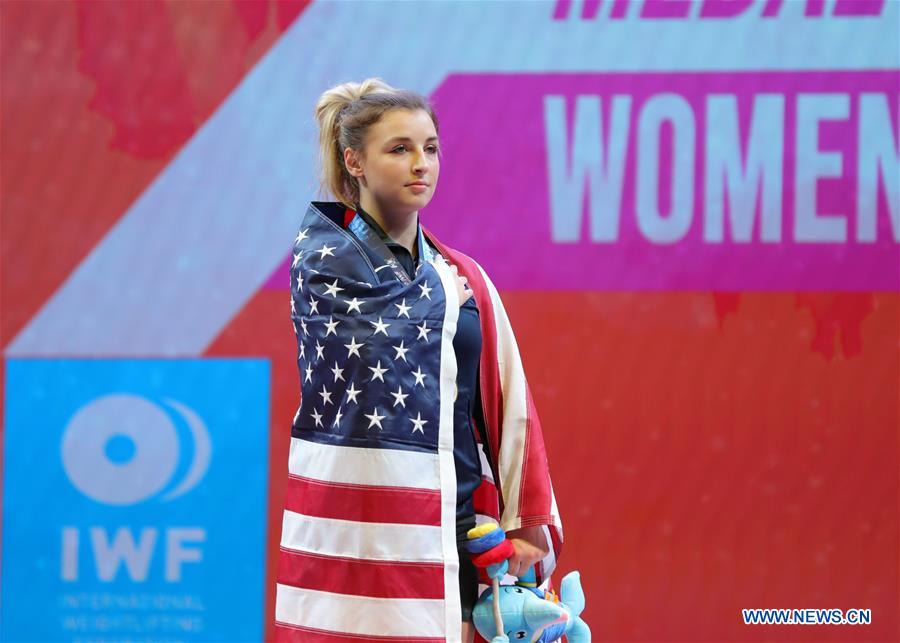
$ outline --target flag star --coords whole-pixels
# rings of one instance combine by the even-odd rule
[[[301,358],[305,358],[305,345],[302,341],[300,344],[300,356]]]
[[[311,415],[314,419],[316,427],[317,426],[323,426],[321,420],[323,416],[323,415],[319,414],[317,410],[313,408],[313,411]]]
[[[424,320],[421,325],[415,327],[419,330],[419,334],[417,339],[425,339],[426,343],[428,340],[428,333],[432,332],[435,329],[430,329],[426,327],[426,323]]]
[[[304,229],[306,230],[300,230],[294,242],[296,244],[301,242],[307,238],[308,238],[307,232],[309,228]]]
[[[318,393],[323,399],[323,405],[332,404],[331,397],[332,393],[327,391],[324,385],[322,391]]]
[[[393,304],[399,309],[398,315],[398,319],[400,316],[404,316],[408,319],[410,318],[408,312],[412,308],[405,304],[405,297],[401,303],[402,304]]]
[[[355,386],[353,382],[351,382],[350,386],[347,390],[348,403],[351,402],[358,404],[356,397],[363,391],[355,389]]]
[[[338,409],[334,421],[332,425],[334,427],[339,427],[339,423],[342,416],[340,409]]]
[[[417,419],[409,418],[414,425],[412,431],[414,432],[418,431],[424,435],[424,431],[423,426],[429,421],[421,419],[421,412],[417,412]]]
[[[409,396],[409,394],[402,394],[402,387],[398,385],[398,391],[395,393],[389,393],[396,398],[393,406],[395,407],[399,404],[405,408],[405,398]]]
[[[422,292],[419,298],[425,297],[430,300],[430,292],[434,289],[430,287],[425,283],[419,285]]]
[[[360,304],[359,299],[355,297],[348,301],[348,308],[347,312],[349,313],[355,309],[357,312],[361,313],[360,306],[359,308]]]
[[[301,326],[305,337],[309,335],[305,320],[301,319]]]
[[[382,415],[378,415],[377,411],[377,407],[375,407],[372,414],[364,414],[364,416],[370,419],[370,425],[366,428],[372,428],[372,426],[377,425],[380,430],[384,430],[381,424],[381,420],[387,416]]]
[[[311,377],[312,375],[312,367],[308,365],[307,370],[306,368],[305,374],[304,381],[312,381]]]
[[[292,263],[292,268],[296,268],[297,266],[300,262],[302,258],[302,252],[299,252],[294,255]]]
[[[317,307],[319,302],[315,301],[315,300],[313,296],[311,294],[309,302],[311,310],[311,314],[317,314],[318,312]]]
[[[326,294],[329,294],[336,298],[338,291],[341,291],[345,289],[337,286],[339,280],[335,279],[334,283],[329,285],[326,289]]]
[[[380,316],[377,322],[369,322],[375,326],[374,334],[381,332],[386,336],[389,334],[385,331],[389,326],[389,324],[383,322]]]
[[[303,288],[303,282],[302,273],[298,272],[298,276],[297,274],[298,279],[297,284],[298,292],[302,292]]]
[[[375,367],[367,367],[374,373],[371,381],[378,379],[384,382],[383,373],[387,372],[388,369],[380,367],[380,359]]]
[[[296,315],[296,303],[292,295],[291,300],[291,311],[292,315]]]
[[[415,384],[421,384],[424,388],[424,379],[426,376],[426,374],[421,372],[421,367],[417,367],[417,371],[413,372],[413,376],[414,376],[416,380]]]
[[[323,353],[324,349],[324,346],[321,346],[318,340],[316,340],[316,345],[315,349],[317,354],[315,359],[319,359],[324,357]]]
[[[342,375],[344,369],[339,368],[336,360],[335,365],[331,370],[334,375],[334,382],[336,383],[339,379],[345,381],[345,379]]]
[[[337,335],[336,330],[335,330],[339,323],[339,322],[333,320],[333,316],[330,316],[329,321],[324,323],[327,329],[325,337],[329,337],[329,334],[333,334]]]
[[[405,355],[410,349],[404,347],[404,341],[401,341],[401,345],[392,347],[397,351],[397,355],[394,357],[395,361],[402,358],[405,362],[407,361]]]
[[[351,343],[343,345],[348,349],[348,359],[354,355],[361,358],[361,356],[358,349],[364,345],[364,343],[357,344],[354,337],[351,337]]]
[[[332,251],[337,247],[328,247],[326,243],[320,250],[314,251],[321,253],[320,259],[324,259],[328,255],[334,256]]]

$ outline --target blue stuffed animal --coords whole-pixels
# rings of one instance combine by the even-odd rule
[[[542,590],[516,585],[504,585],[499,587],[500,597],[500,609],[505,635],[494,636],[496,629],[494,611],[494,589],[487,588],[479,598],[473,612],[474,624],[480,635],[494,643],[507,643],[514,641],[549,643],[566,634],[569,643],[591,643],[590,627],[579,617],[585,606],[584,594],[581,585],[579,572],[573,571],[564,577],[561,584],[561,594],[559,602],[545,598]],[[541,633],[538,638],[534,639],[535,633]]]
[[[485,568],[493,586],[482,593],[473,609],[473,622],[479,634],[493,643],[507,643],[514,641],[549,643],[566,634],[569,643],[591,643],[590,629],[580,616],[586,605],[578,571],[569,573],[562,579],[560,599],[552,593],[546,593],[534,586],[536,580],[533,568],[520,577],[516,585],[499,585],[499,579],[508,571],[508,559],[513,553],[512,545],[499,525],[488,523],[468,531],[467,547],[476,566]]]

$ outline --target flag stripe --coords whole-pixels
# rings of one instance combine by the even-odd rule
[[[506,372],[498,374],[503,401],[503,437],[498,459],[498,468],[501,479],[505,481],[502,489],[504,505],[503,525],[506,530],[520,527],[519,516],[520,488],[522,483],[523,469],[530,418],[528,414],[529,408],[526,399],[526,387],[515,337],[509,330],[509,322],[498,293],[480,266],[477,266],[491,301],[495,324],[493,330],[500,363]]]
[[[456,537],[457,481],[453,447],[454,435],[454,411],[453,392],[455,388],[457,375],[457,364],[453,341],[456,332],[460,303],[457,293],[457,282],[448,264],[439,258],[431,262],[439,276],[445,301],[440,350],[439,439],[440,476],[442,495],[442,547],[444,567],[444,581],[443,622],[444,630],[450,640],[457,640],[460,636],[462,618],[459,583],[459,562]]]
[[[421,525],[406,525],[379,523],[365,523],[308,516],[285,509],[283,520],[281,545],[289,550],[360,559],[415,562],[440,562],[442,558],[440,527]]]
[[[285,508],[293,512],[310,516],[375,523],[395,523],[440,526],[441,497],[439,491],[390,487],[371,487],[341,483],[331,483],[290,475],[288,481]]]
[[[307,552],[296,552],[282,548],[280,552],[279,582],[295,587],[342,594],[355,594],[379,598],[443,599],[443,566],[438,563],[405,563],[394,561],[376,561],[324,556]]]
[[[507,372],[500,375],[504,403],[503,412],[503,448],[500,453],[498,467],[500,478],[506,482],[502,485],[504,509],[501,524],[506,530],[549,523],[554,528],[546,530],[550,537],[548,554],[536,567],[538,581],[542,583],[547,581],[555,568],[562,541],[562,529],[549,476],[549,468],[545,446],[534,402],[524,374],[524,369],[510,322],[498,292],[488,276],[479,264],[478,269],[488,290],[495,313],[497,340],[498,362],[505,365]]]
[[[333,593],[293,587],[278,583],[276,589],[276,620],[286,624],[326,631],[353,634],[367,634],[376,631],[380,636],[395,637],[444,637],[444,612],[442,600],[417,599],[377,598]]]
[[[403,450],[363,448],[359,447],[328,445],[292,437],[289,458],[289,473],[302,477],[333,482],[362,485],[404,487],[440,490],[437,454]],[[383,474],[387,471],[392,473],[387,479]]]
[[[290,643],[439,643],[443,643],[446,639],[442,637],[387,637],[363,634],[355,635],[339,632],[331,632],[287,624],[276,621],[274,641]]]
[[[519,496],[519,515],[523,516],[550,515],[554,501],[551,496],[552,490],[550,485],[548,460],[542,434],[539,428],[535,430],[533,426],[537,413],[532,394],[528,387],[524,386],[527,409],[526,444],[523,455],[522,474],[523,478],[522,483],[524,489],[526,476],[534,476],[540,479],[542,483],[528,486],[529,494]]]
[[[474,508],[477,513],[494,513],[498,505],[499,495],[497,488],[493,483],[485,478],[483,478],[481,483],[475,490],[473,496],[473,504]]]

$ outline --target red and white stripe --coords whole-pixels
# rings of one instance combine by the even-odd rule
[[[440,472],[437,454],[327,445],[291,438],[289,476],[283,520],[276,602],[276,632],[281,640],[343,640],[345,635],[385,637],[389,640],[445,640],[443,552],[442,548]],[[412,623],[409,615],[418,614]]]
[[[495,286],[481,266],[474,261],[490,300],[494,322],[496,353],[490,356],[490,364],[495,366],[495,386],[499,387],[502,401],[501,438],[497,468],[501,482],[502,504],[501,526],[506,532],[520,527],[543,526],[549,547],[548,554],[537,569],[538,581],[542,584],[551,577],[562,543],[562,526],[549,473],[549,467],[540,423],[527,381],[514,333],[503,303]]]

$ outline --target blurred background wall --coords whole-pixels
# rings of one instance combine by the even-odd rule
[[[289,0],[21,2],[0,2],[2,185],[3,504],[0,639],[9,640],[258,640],[270,632],[290,424],[300,398],[294,339],[289,317],[288,254],[301,217],[316,194],[314,101],[331,84],[374,76],[429,96],[437,106],[444,150],[439,190],[421,218],[444,241],[478,259],[499,286],[513,323],[544,428],[566,539],[559,572],[581,569],[588,603],[585,615],[597,640],[896,640],[900,637],[898,451],[900,376],[900,175],[898,171],[898,8],[894,0],[560,0],[552,2],[309,2]],[[873,622],[865,626],[746,626],[739,610],[749,607],[870,608]]]

